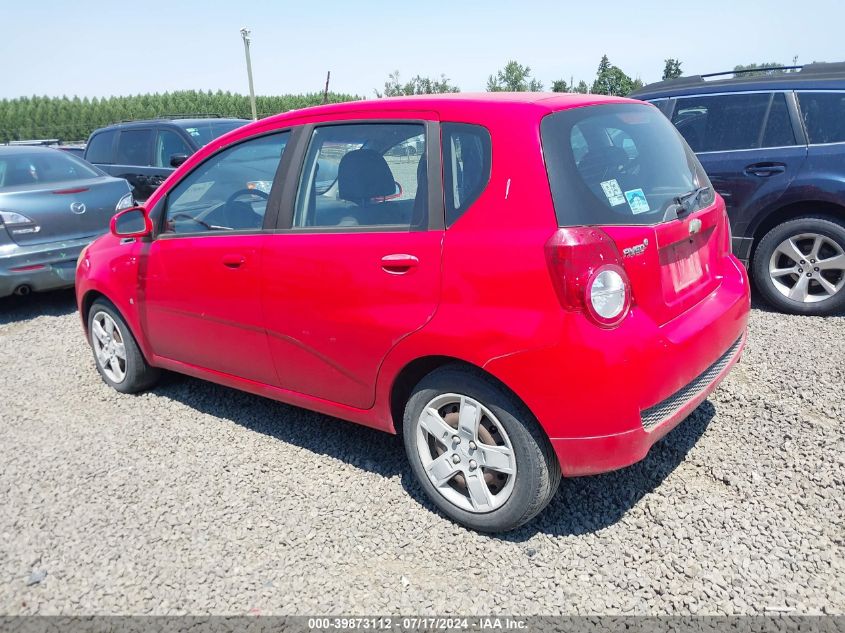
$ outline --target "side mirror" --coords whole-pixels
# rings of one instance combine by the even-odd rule
[[[110,225],[110,232],[117,237],[124,238],[135,238],[144,237],[150,234],[153,228],[152,222],[142,207],[134,207],[122,211],[116,214],[111,218]]]
[[[180,166],[182,164],[188,159],[188,155],[183,153],[178,153],[170,155],[170,165],[175,168]]]

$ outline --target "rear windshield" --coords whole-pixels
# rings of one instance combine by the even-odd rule
[[[208,122],[184,124],[180,125],[200,148],[214,139],[224,134],[242,126],[249,122],[245,120],[234,120],[216,121],[212,120]]]
[[[27,153],[12,153],[0,155],[0,189],[11,187],[94,178],[103,175],[97,169],[80,159],[59,150],[52,150]]]
[[[702,187],[709,187],[699,197],[690,199],[692,211],[713,204],[714,192],[700,163],[671,123],[653,106],[637,104],[610,104],[581,107],[550,114],[541,122],[541,136],[551,190],[559,226],[596,225],[649,225],[676,218],[677,199]]]

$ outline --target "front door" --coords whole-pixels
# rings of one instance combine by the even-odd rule
[[[368,408],[373,405],[377,373],[384,357],[402,338],[424,326],[433,315],[439,300],[443,218],[437,126],[432,123],[398,121],[320,126],[313,130],[305,157],[294,204],[282,221],[286,230],[266,237],[263,259],[263,297],[268,338],[282,388],[356,408]]]
[[[149,247],[141,267],[145,330],[155,354],[174,361],[272,385],[278,384],[270,355],[261,312],[260,286],[263,244],[267,237],[263,229],[265,212],[289,133],[279,132],[244,141],[223,150],[199,165],[167,193],[160,232]]]

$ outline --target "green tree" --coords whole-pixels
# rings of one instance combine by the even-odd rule
[[[578,84],[573,88],[573,92],[583,94],[587,94],[590,92],[589,85],[584,80],[580,80]]]
[[[607,55],[603,55],[598,68],[596,78],[591,87],[590,92],[595,94],[599,94],[619,96],[624,96],[629,94],[634,90],[643,85],[641,80],[638,79],[634,80],[626,74],[618,67],[610,63]]]
[[[506,65],[504,69],[497,71],[496,75],[490,75],[487,82],[487,91],[492,92],[506,91],[511,92],[520,92],[527,91],[536,92],[542,90],[543,84],[538,80],[531,77],[531,70],[529,66],[523,66],[514,60],[510,60]]]
[[[561,92],[559,93],[571,92],[571,88],[564,79],[560,79],[552,82],[552,92]]]
[[[662,77],[663,80],[674,79],[682,76],[682,68],[681,70],[682,63],[680,60],[673,58],[666,59]]]
[[[376,89],[375,93],[378,98],[398,96],[428,94],[456,93],[460,91],[458,87],[451,84],[449,79],[443,74],[440,75],[440,79],[433,79],[429,77],[416,76],[409,81],[403,84],[400,79],[400,72],[397,70],[390,74],[388,80],[384,85],[384,92],[380,93]]]
[[[754,63],[743,65],[736,65],[733,70],[736,71],[752,71],[750,72],[744,72],[739,75],[735,74],[734,77],[744,77],[766,75],[770,75],[783,74],[784,71],[780,70],[758,70],[756,69],[775,68],[783,66],[783,64],[779,62],[765,62],[760,64]]]

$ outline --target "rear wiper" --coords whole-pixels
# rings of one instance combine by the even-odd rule
[[[693,190],[677,196],[673,200],[673,204],[669,206],[663,220],[669,219],[670,211],[674,211],[676,218],[680,218],[685,215],[693,211],[701,195],[710,189],[710,186],[703,186]]]

